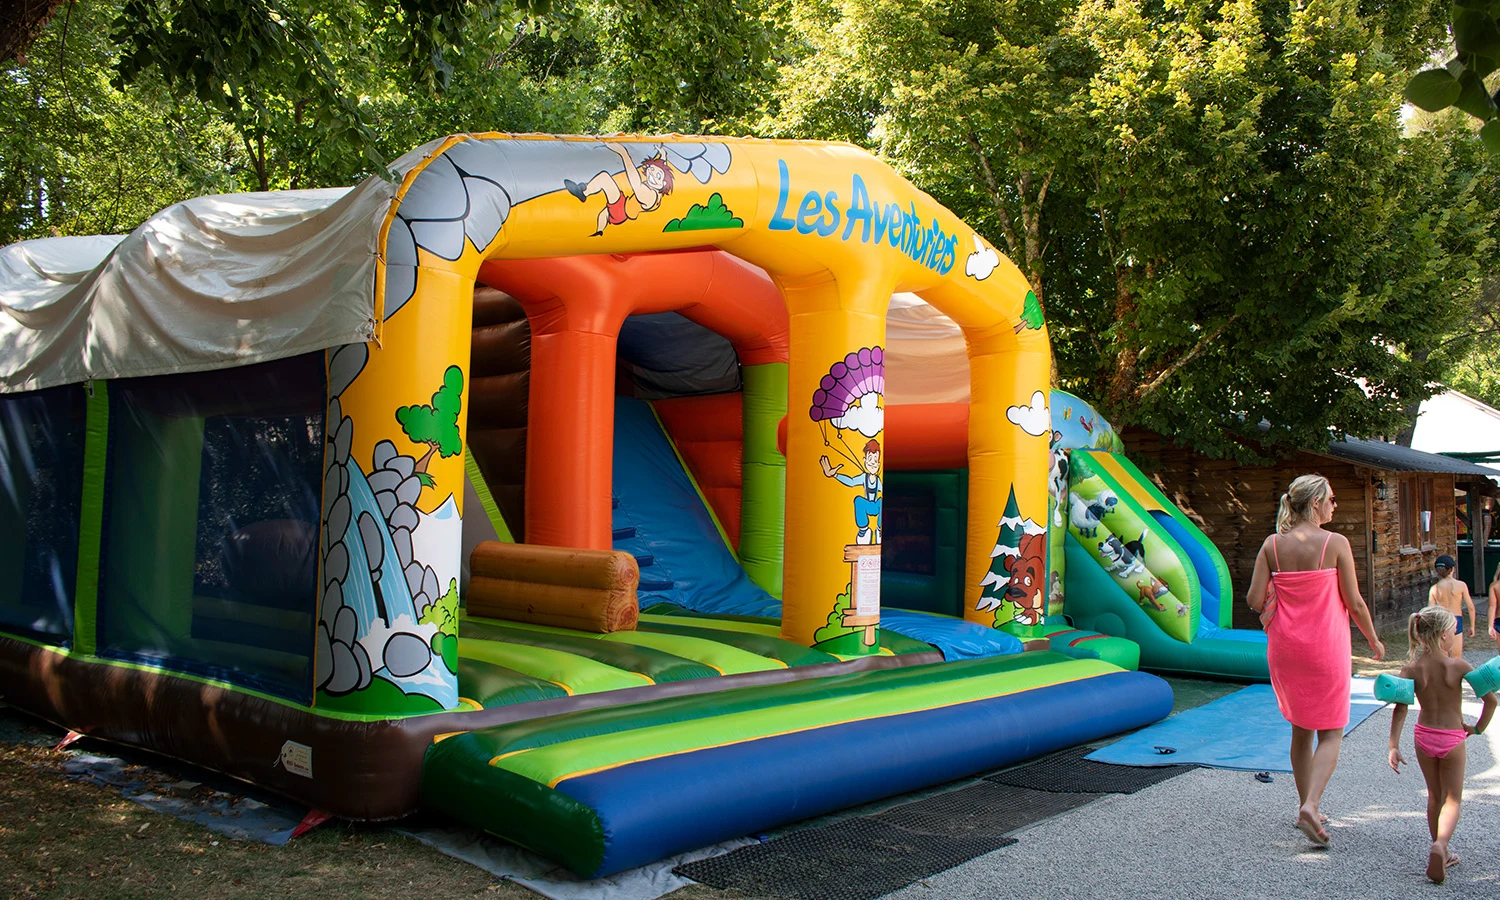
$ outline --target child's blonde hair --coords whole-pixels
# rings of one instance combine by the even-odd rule
[[[1278,533],[1285,534],[1297,525],[1312,518],[1314,506],[1326,498],[1331,491],[1330,483],[1324,476],[1313,474],[1297,477],[1280,498],[1276,523]]]
[[[1456,616],[1450,611],[1440,606],[1430,605],[1410,615],[1408,629],[1410,642],[1409,659],[1415,659],[1418,654],[1418,648],[1429,653],[1438,654],[1442,652],[1440,641],[1443,635],[1456,628]]]

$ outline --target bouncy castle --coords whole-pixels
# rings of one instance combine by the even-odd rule
[[[1107,424],[1083,401],[1049,389],[1050,351],[1043,314],[1021,273],[971,228],[871,156],[847,145],[706,138],[592,138],[483,134],[433,141],[353,189],[201,197],[165,209],[128,235],[30,240],[0,250],[0,693],[8,703],[78,732],[142,747],[248,780],[342,817],[377,821],[435,808],[560,861],[582,875],[604,875],[704,844],[979,772],[1154,721],[1171,711],[1171,689],[1136,667],[1263,680],[1264,641],[1228,629],[1228,574],[1211,543],[1121,455]]]

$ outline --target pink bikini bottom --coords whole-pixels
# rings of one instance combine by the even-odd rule
[[[1443,759],[1455,748],[1463,744],[1468,734],[1464,729],[1449,729],[1431,728],[1417,723],[1414,730],[1415,743],[1418,750],[1432,759]]]

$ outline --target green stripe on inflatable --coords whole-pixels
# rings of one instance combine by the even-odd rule
[[[744,621],[712,616],[706,614],[682,615],[671,613],[664,614],[642,613],[639,618],[642,623],[662,625],[682,625],[685,618],[694,618],[693,626],[701,628],[771,637],[780,637],[780,625],[768,624],[771,620]]]
[[[633,672],[628,672],[569,653],[540,647],[459,637],[459,656],[494,664],[563,686],[570,694],[583,694],[637,687],[652,683],[647,677]]]
[[[603,860],[605,837],[596,813],[586,805],[539,783],[487,765],[490,757],[476,750],[470,735],[456,735],[433,744],[426,753],[421,774],[423,806],[437,808],[464,821],[556,861],[577,872],[594,872]]]
[[[780,661],[791,667],[831,663],[839,661],[833,655],[780,638],[761,634],[678,623],[641,622],[637,632],[656,634],[675,634],[718,642],[768,658]]]
[[[638,631],[623,631],[601,636],[601,640],[651,648],[702,663],[728,675],[785,668],[784,664],[716,640],[672,634],[656,634]]]
[[[476,701],[483,707],[488,708],[556,698],[566,696],[567,692],[557,684],[532,677],[508,668],[479,660],[460,657],[458,667],[459,696]]]
[[[743,438],[740,540],[738,557],[745,572],[758,586],[777,599],[782,599],[785,507],[786,503],[785,473],[786,461],[778,448],[777,433],[780,421],[787,413],[788,387],[788,366],[784,362],[743,366],[742,420]]]
[[[584,774],[632,762],[799,731],[965,703],[1119,671],[1116,667],[1096,660],[1077,660],[1057,665],[983,675],[937,684],[912,685],[885,691],[815,700],[773,708],[719,715],[703,721],[679,722],[568,741],[495,759],[491,765],[548,785]]]
[[[840,675],[827,678],[743,688],[712,694],[665,698],[648,704],[583,710],[482,729],[472,732],[490,758],[519,750],[525,750],[588,737],[679,722],[703,720],[730,713],[773,708],[814,700],[828,700],[889,691],[913,685],[939,684],[980,675],[1022,671],[1066,663],[1069,658],[1049,651],[1010,656]]]
[[[694,626],[778,637],[781,633],[779,620],[770,617],[701,613],[669,603],[655,603],[642,613],[641,621],[663,624],[675,624],[674,620],[693,619]],[[882,628],[880,632],[880,649],[890,651],[890,655],[935,651],[935,646]],[[837,657],[841,659],[852,659],[858,657]]]
[[[460,621],[460,636],[547,648],[581,656],[624,671],[639,673],[656,682],[678,681],[717,676],[718,672],[701,664],[653,649],[621,645],[617,643],[600,640],[601,635],[578,632],[557,634],[465,618]]]
[[[498,541],[513,543],[514,539],[491,493],[475,458],[466,447],[464,454],[464,462],[466,473],[486,515],[497,535]]]
[[[1154,499],[1161,507],[1191,535],[1200,541],[1210,557],[1219,580],[1220,596],[1219,627],[1228,628],[1232,620],[1233,588],[1230,573],[1223,555],[1195,523],[1184,514],[1178,506],[1167,498],[1164,493],[1125,456],[1118,454],[1112,454],[1117,464],[1134,478],[1138,486]]]
[[[97,601],[99,580],[108,449],[109,409],[107,381],[92,381],[85,385],[85,410],[86,422],[74,606],[73,648],[80,653],[92,656],[96,650]]]

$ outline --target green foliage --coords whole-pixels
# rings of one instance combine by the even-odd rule
[[[1021,326],[1030,329],[1041,329],[1044,324],[1044,315],[1039,301],[1034,291],[1028,291],[1025,298],[1021,320]]]
[[[672,232],[732,228],[743,228],[744,222],[725,207],[722,196],[715,191],[709,198],[706,204],[693,204],[684,217],[671,219],[663,229],[664,232]]]
[[[0,129],[0,246],[16,240],[54,235],[126,233],[154,211],[189,197],[236,189],[239,163],[235,134],[196,104],[177,104],[159,84],[148,80],[124,94],[109,85],[117,50],[108,41],[108,24],[114,13],[107,4],[86,3],[60,10],[30,49],[28,60],[7,63],[0,78],[0,109],[5,109],[6,127]]]
[[[419,624],[436,626],[441,634],[456,636],[458,632],[457,612],[458,606],[458,579],[451,579],[446,593],[427,608],[419,617]],[[434,644],[435,653],[438,649]]]
[[[1483,145],[1492,157],[1500,158],[1500,90],[1496,90],[1496,79],[1492,77],[1500,68],[1500,0],[1460,0],[1452,5],[1450,23],[1454,55],[1443,68],[1425,70],[1412,77],[1406,84],[1404,95],[1416,107],[1432,112],[1454,107],[1484,123],[1479,133]]]
[[[427,443],[446,459],[462,451],[462,444],[457,422],[461,406],[463,383],[463,372],[458,366],[450,366],[445,371],[443,384],[432,396],[432,405],[403,406],[397,409],[395,415],[407,436],[415,443]]]
[[[852,602],[852,585],[846,585],[844,592],[837,597],[835,605],[828,617],[825,625],[819,628],[814,632],[813,641],[818,644],[852,634],[855,630],[843,624],[843,616],[850,607]]]

